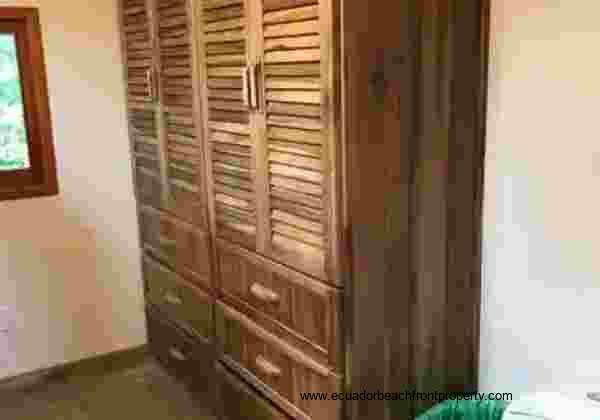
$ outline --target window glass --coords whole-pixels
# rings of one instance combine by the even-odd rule
[[[24,170],[30,168],[30,163],[22,93],[16,42],[14,34],[5,34],[0,34],[0,171]]]

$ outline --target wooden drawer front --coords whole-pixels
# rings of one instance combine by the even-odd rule
[[[330,393],[340,392],[341,382],[340,378],[327,368],[309,358],[303,353],[260,327],[242,314],[219,302],[217,306],[217,339],[223,355],[223,361],[264,392],[289,414],[296,418],[319,420],[338,419],[341,407],[338,401],[301,401],[301,393],[312,392]]]
[[[147,311],[149,344],[151,350],[154,356],[176,377],[187,384],[194,393],[204,398],[212,405],[214,372],[214,347],[210,343],[200,340],[191,340],[164,319],[163,314],[152,308]]]
[[[148,207],[141,207],[140,212],[141,233],[144,246],[150,253],[179,274],[184,274],[190,271],[201,277],[198,281],[210,286],[210,239],[208,234],[189,225]]]
[[[220,272],[220,288],[225,297],[237,299],[266,314],[291,330],[303,340],[313,347],[318,356],[323,357],[325,363],[335,366],[339,349],[337,336],[341,295],[337,289],[315,281],[293,270],[289,269],[243,249],[220,241],[218,245]]]
[[[216,369],[218,393],[217,402],[217,414],[219,420],[291,420],[283,412],[276,408],[269,402],[260,396],[241,380],[240,380],[219,363],[217,363]]]
[[[212,336],[212,298],[198,288],[188,283],[179,276],[151,258],[145,257],[143,261],[144,276],[148,290],[148,299],[155,305],[169,314],[172,320],[181,323],[183,327],[192,331],[195,335],[199,335],[207,338]]]

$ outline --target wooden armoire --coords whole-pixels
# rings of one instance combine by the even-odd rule
[[[155,356],[194,391],[221,420],[320,420],[409,418],[429,403],[415,402],[320,400],[303,398],[303,393],[437,391],[474,391],[477,384],[479,297],[479,240],[485,106],[487,1],[467,0],[458,4],[441,0],[358,2],[347,0],[119,0],[131,149],[139,217],[150,348]]]

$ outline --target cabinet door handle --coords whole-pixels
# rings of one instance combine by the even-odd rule
[[[147,94],[151,102],[155,102],[155,98],[156,94],[155,91],[154,74],[154,70],[155,69],[151,68],[146,71],[146,79],[147,89],[148,93]]]
[[[266,106],[266,102],[264,89],[261,88],[264,84],[264,80],[263,78],[264,72],[264,66],[263,61],[264,60],[260,59],[257,65],[254,66],[254,79],[255,83],[254,87],[256,99],[256,107],[259,112],[265,112]]]
[[[154,67],[153,70],[153,78],[154,86],[153,84],[154,98],[155,102],[160,102],[161,98],[161,94],[159,80],[161,76],[160,69],[160,67]]]
[[[169,353],[172,358],[177,360],[180,361],[186,361],[187,359],[187,357],[178,349],[174,347],[172,347],[171,349],[170,347]]]
[[[258,356],[255,361],[256,366],[266,375],[272,377],[280,377],[282,373],[281,369],[268,360],[262,356]]]
[[[249,68],[249,79],[250,101],[250,108],[256,110],[258,107],[257,87],[256,84],[257,83],[256,76],[256,65],[250,65]]]
[[[280,295],[270,289],[265,287],[258,283],[254,283],[250,289],[251,294],[261,301],[268,303],[276,303],[280,301]]]
[[[250,84],[250,70],[249,66],[248,66],[243,69],[242,73],[243,83],[243,96],[244,106],[250,109],[251,109],[251,105],[250,92],[251,91]]]
[[[183,303],[182,299],[176,295],[172,292],[167,292],[164,297],[164,300],[168,303],[172,305],[182,305]]]

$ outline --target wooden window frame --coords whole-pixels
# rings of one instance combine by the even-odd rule
[[[34,8],[24,8],[0,7],[0,33],[14,33],[16,42],[21,82],[30,164],[28,169],[8,171],[0,171],[0,201],[45,196],[57,195],[59,191],[57,177],[56,168],[45,64],[38,10]]]

